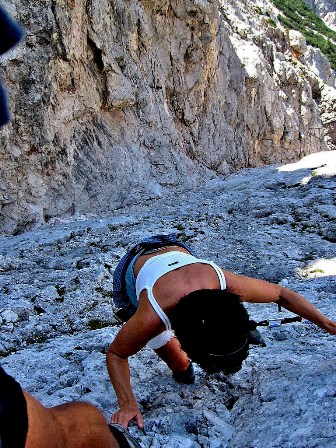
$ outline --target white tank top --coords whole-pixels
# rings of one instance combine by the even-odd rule
[[[218,275],[221,290],[226,290],[226,280],[223,272],[214,262],[194,257],[193,255],[178,251],[171,251],[163,254],[157,255],[147,260],[139,271],[136,281],[136,293],[138,300],[141,292],[145,289],[147,292],[149,300],[153,308],[164,323],[167,331],[171,331],[171,324],[168,317],[159,305],[153,295],[153,287],[157,280],[167,273],[184,266],[192,264],[206,264],[212,266]]]

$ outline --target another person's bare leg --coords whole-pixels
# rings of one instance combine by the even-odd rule
[[[27,404],[28,422],[28,431],[25,448],[118,448],[119,446],[109,429],[104,417],[98,409],[88,403],[80,402],[72,403],[61,405],[51,408],[46,408],[28,393],[24,392]]]

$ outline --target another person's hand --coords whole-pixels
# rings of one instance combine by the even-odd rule
[[[127,429],[130,421],[134,419],[136,421],[137,425],[140,429],[143,429],[144,425],[144,420],[142,415],[138,407],[124,406],[117,411],[117,412],[112,415],[111,420],[112,423],[118,423],[124,427],[126,429]]]

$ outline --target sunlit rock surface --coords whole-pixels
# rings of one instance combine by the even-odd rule
[[[98,406],[108,418],[117,405],[105,366],[105,350],[118,330],[112,308],[112,273],[119,259],[132,244],[140,238],[158,232],[176,232],[193,247],[198,254],[213,260],[226,269],[280,283],[301,293],[331,318],[336,319],[336,177],[336,155],[334,151],[311,155],[294,164],[243,170],[237,174],[208,182],[204,187],[187,192],[182,189],[164,198],[144,201],[141,207],[130,206],[104,217],[84,216],[69,221],[56,221],[35,231],[0,239],[0,274],[1,364],[20,381],[24,387],[49,406],[78,399],[88,401]],[[241,372],[231,376],[207,375],[197,367],[195,385],[185,386],[175,383],[166,365],[148,348],[131,358],[132,383],[146,420],[146,435],[131,426],[131,431],[146,448],[224,447],[235,448],[255,447],[282,448],[333,447],[336,435],[335,338],[307,322],[277,326],[278,319],[292,315],[284,310],[279,314],[276,305],[254,305],[248,306],[251,316],[258,321],[269,319],[272,326],[260,328],[267,344],[266,348],[252,347]]]

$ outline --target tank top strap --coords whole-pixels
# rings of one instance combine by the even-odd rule
[[[191,264],[202,263],[212,266],[216,272],[219,279],[221,291],[226,289],[226,281],[223,271],[213,262],[208,260],[198,259],[192,255],[181,252],[168,252],[163,254],[155,256],[147,260],[139,271],[136,281],[136,294],[138,298],[141,292],[144,288],[147,292],[148,299],[157,314],[165,325],[167,331],[171,331],[171,324],[169,319],[156,300],[153,294],[153,287],[156,281],[165,274],[183,266]]]
[[[148,300],[149,300],[153,308],[165,325],[167,331],[171,331],[172,327],[169,319],[165,312],[162,309],[154,297],[152,290],[153,289],[147,289]]]
[[[211,261],[206,260],[202,260],[204,261],[204,263],[208,264],[212,266],[216,272],[218,276],[220,284],[220,289],[222,290],[226,290],[226,281],[225,276],[223,272],[218,265]],[[203,261],[201,260],[198,261],[202,262]]]

